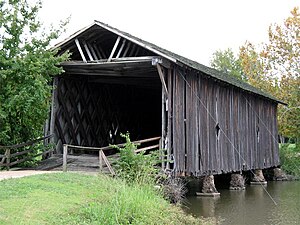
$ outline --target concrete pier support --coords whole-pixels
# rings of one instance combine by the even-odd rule
[[[287,179],[287,177],[285,173],[279,168],[274,168],[274,175],[273,179],[276,181],[286,181]]]
[[[212,175],[208,175],[210,176],[205,176],[203,180],[202,191],[201,193],[197,192],[196,195],[201,196],[208,196],[210,197],[219,196],[220,194],[217,190],[214,183],[214,176]]]
[[[249,183],[252,185],[259,185],[263,184],[266,185],[267,183],[267,181],[266,181],[262,171],[261,169],[256,169],[254,173],[254,175],[251,182]]]
[[[231,176],[230,186],[229,189],[232,190],[245,190],[245,179],[242,174],[238,174],[232,173]]]

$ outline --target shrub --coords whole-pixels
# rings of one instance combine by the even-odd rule
[[[298,177],[300,177],[300,150],[299,146],[288,144],[282,144],[280,147],[280,158],[282,166],[282,169],[288,174]]]
[[[122,137],[126,139],[126,143],[125,143],[124,147],[119,147],[115,145],[111,146],[120,151],[120,160],[116,161],[115,168],[117,172],[117,176],[125,180],[130,183],[135,182],[139,184],[154,184],[159,171],[157,165],[160,161],[159,160],[159,151],[154,151],[148,154],[143,151],[139,153],[135,153],[135,150],[137,150],[137,145],[131,142],[129,135],[129,132],[125,134],[121,134]]]

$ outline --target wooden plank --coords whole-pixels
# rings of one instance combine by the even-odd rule
[[[110,172],[113,176],[116,175],[108,160],[105,155],[103,151],[100,151],[103,159],[108,168]]]
[[[108,59],[107,62],[110,62],[113,57],[114,54],[117,48],[121,38],[122,37],[118,36],[112,50]]]
[[[161,145],[158,144],[154,145],[142,148],[135,150],[135,153],[138,153],[142,151],[147,151],[147,150],[159,148],[160,146]]]
[[[126,39],[123,39],[122,45],[121,46],[115,58],[118,59],[122,52],[126,43]]]
[[[99,59],[95,50],[91,44],[89,43],[87,43],[88,50],[89,48],[92,55],[92,58],[95,60],[99,60]]]
[[[87,53],[90,60],[91,61],[93,61],[94,60],[89,48],[86,42],[84,41],[83,40],[83,45],[86,52]]]
[[[68,145],[64,144],[63,147],[63,172],[67,172],[67,159],[68,149]]]
[[[127,54],[132,43],[131,42],[127,42],[127,46],[122,56],[122,59],[124,57],[128,57],[128,55]]]
[[[52,134],[41,138],[40,138],[33,140],[23,143],[14,145],[4,146],[0,146],[0,149],[14,149],[23,147],[28,146],[33,144],[44,140],[52,137],[54,135]]]
[[[103,160],[102,156],[103,152],[101,149],[99,152],[99,169],[101,173],[103,169]]]
[[[166,96],[168,95],[168,92],[166,84],[164,77],[164,74],[160,65],[157,63],[156,65],[159,76],[162,84],[163,90],[164,91]]]
[[[76,37],[75,42],[75,43],[80,54],[83,61],[83,62],[87,62],[87,61],[81,47],[78,39]]]

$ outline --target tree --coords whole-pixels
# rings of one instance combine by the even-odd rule
[[[278,99],[288,104],[287,106],[279,105],[278,118],[280,134],[299,141],[300,135],[300,62],[300,17],[299,8],[294,8],[291,12],[291,16],[286,19],[282,25],[274,24],[269,26],[269,41],[260,46],[256,46],[247,41],[241,48],[237,57],[236,57],[226,50],[222,52],[218,50],[214,55],[214,59],[210,65],[215,68],[232,75],[233,65],[239,64],[242,72],[239,74],[245,74],[244,80],[256,87],[271,94]]]
[[[299,8],[295,7],[291,12],[291,16],[286,19],[282,25],[274,24],[269,27],[269,42],[264,45],[260,55],[261,60],[264,64],[264,68],[266,76],[273,77],[274,83],[278,83],[278,87],[275,96],[288,104],[288,107],[279,107],[279,127],[282,135],[296,139],[299,143],[300,133],[300,15]]]
[[[213,53],[213,55],[212,59],[210,63],[212,67],[220,71],[230,75],[237,78],[241,80],[243,80],[247,77],[244,76],[243,69],[240,62],[239,58],[235,57],[234,53],[231,48],[229,48],[223,51],[220,50]]]
[[[14,144],[30,140],[42,135],[42,131],[43,125],[48,115],[51,90],[50,84],[52,76],[57,75],[63,72],[60,63],[68,59],[68,53],[58,56],[56,50],[49,49],[49,43],[60,35],[64,31],[65,23],[63,23],[56,29],[52,27],[47,33],[43,27],[37,16],[39,10],[42,6],[41,1],[38,1],[31,5],[25,0],[0,0],[0,85],[0,145],[7,145]]]

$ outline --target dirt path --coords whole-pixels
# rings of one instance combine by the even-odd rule
[[[28,176],[39,174],[43,174],[48,173],[59,172],[57,171],[46,171],[30,170],[21,170],[17,171],[0,171],[0,181],[6,179],[14,178],[18,178]]]

